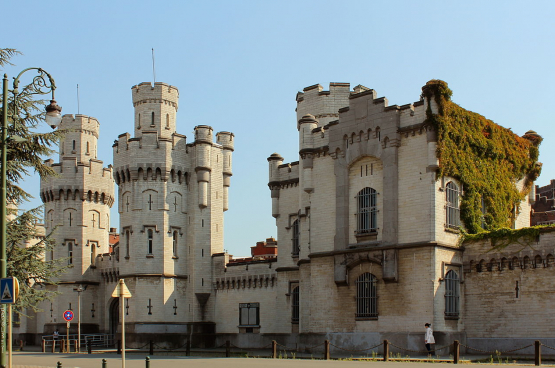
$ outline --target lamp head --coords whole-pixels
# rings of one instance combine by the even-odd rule
[[[49,125],[54,129],[59,125],[62,119],[61,113],[62,109],[62,107],[58,106],[55,100],[51,100],[49,105],[47,105],[45,109],[46,111],[46,117],[45,119],[48,125]]]

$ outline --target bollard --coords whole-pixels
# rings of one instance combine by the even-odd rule
[[[62,364],[59,360],[57,363],[57,368],[62,368]]]
[[[389,357],[389,343],[387,339],[383,341],[384,347],[384,361],[388,361]]]
[[[272,358],[276,359],[277,357],[277,343],[274,339],[272,342]]]
[[[87,349],[87,353],[90,354],[92,354],[92,344],[90,339],[89,338],[86,342]]]
[[[20,351],[23,351],[24,341],[22,340],[20,340]]]
[[[154,349],[153,342],[151,339],[149,342],[149,353],[150,355],[154,355]]]
[[[107,363],[106,359],[102,359],[102,368],[107,368]]]
[[[226,357],[230,357],[231,353],[230,348],[231,350],[230,342],[228,339],[226,342]]]
[[[454,343],[454,357],[453,364],[457,364],[459,363],[460,351],[460,344],[458,340],[455,340]]]
[[[191,348],[191,342],[188,338],[186,345],[186,356],[190,356]]]
[[[150,358],[148,355],[145,360],[145,368],[150,368]]]
[[[56,344],[56,340],[53,340],[52,347],[52,353],[55,353]]]
[[[60,349],[60,353],[64,353],[65,352],[65,348],[66,344],[64,339],[61,340]]]
[[[534,346],[535,344],[535,366],[540,366],[541,364],[541,342],[538,340],[536,340]]]
[[[80,345],[78,341],[79,340],[74,340],[75,346],[75,351],[76,353],[80,353]]]
[[[42,340],[42,352],[45,353],[46,347],[46,340]]]
[[[329,340],[325,340],[324,345],[324,359],[326,360],[330,360],[330,349],[329,344],[330,346]]]
[[[121,344],[121,340],[117,340],[117,354],[121,354],[122,352]]]

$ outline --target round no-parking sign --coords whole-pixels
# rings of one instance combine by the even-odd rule
[[[66,310],[63,314],[63,318],[68,322],[70,322],[74,317],[74,313],[70,310]]]

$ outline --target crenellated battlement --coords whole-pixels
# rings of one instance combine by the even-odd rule
[[[218,144],[222,145],[223,149],[233,151],[234,149],[234,134],[230,132],[226,132],[225,131],[221,132],[216,133],[216,139]]]
[[[74,115],[72,114],[65,114],[62,118],[59,128],[61,130],[68,130],[88,134],[94,135],[98,140],[99,134],[99,129],[100,125],[98,120],[96,118],[85,115],[79,114]]]
[[[154,87],[150,82],[144,82],[132,87],[133,92],[132,96],[133,100],[133,106],[136,107],[142,104],[164,104],[172,106],[177,112],[178,106],[179,92],[177,88],[168,84],[161,82],[154,83]]]
[[[198,125],[200,126],[195,126],[194,130],[195,132],[195,143],[212,143],[213,141],[213,129],[211,126],[203,125]]]
[[[307,114],[312,114],[319,123],[319,127],[325,125],[339,117],[338,110],[343,107],[348,106],[348,100],[351,92],[349,83],[330,83],[328,92],[324,90],[323,86],[317,84],[304,88],[302,92],[297,93],[296,99],[297,103],[297,121]]]

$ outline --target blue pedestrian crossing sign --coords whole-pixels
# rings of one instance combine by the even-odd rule
[[[0,303],[5,304],[13,304],[17,299],[19,292],[19,284],[17,278],[13,277],[5,278],[0,279]]]

